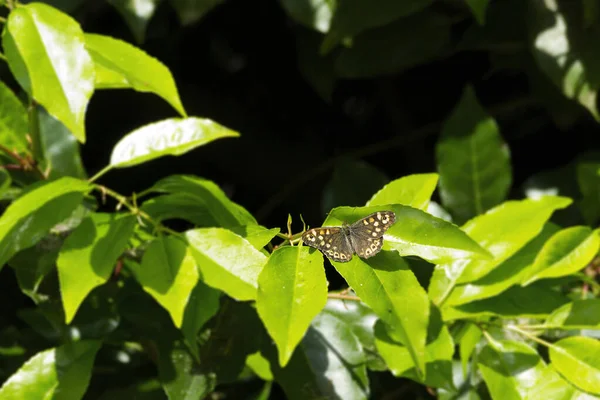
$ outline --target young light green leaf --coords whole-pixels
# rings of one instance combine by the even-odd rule
[[[471,86],[467,86],[458,105],[445,123],[443,131],[436,147],[437,166],[440,176],[440,195],[444,206],[451,211],[456,219],[461,222],[481,214],[504,200],[511,185],[512,179],[509,150],[499,132],[499,128],[494,119],[488,115],[478,102],[474,90]]]
[[[576,226],[564,229],[552,236],[544,245],[528,272],[527,276],[524,280],[523,285],[527,285],[539,279],[566,276],[574,273],[584,268],[597,255],[600,245],[600,238],[597,231],[585,226]]]
[[[521,400],[526,399],[528,393],[545,373],[546,365],[536,351],[525,343],[506,340],[491,342],[482,349],[477,359],[477,363],[484,380],[493,399]]]
[[[475,259],[464,261],[456,261],[452,263],[437,266],[429,287],[429,294],[433,301],[439,305],[444,303],[452,292],[457,284],[475,281],[485,276],[514,254],[528,242],[541,232],[545,224],[555,210],[567,207],[573,201],[569,198],[554,196],[545,196],[538,199],[529,199],[518,201],[509,201],[469,221],[462,227],[463,231],[494,256],[493,260]]]
[[[188,207],[196,218],[190,220],[200,225],[215,225],[229,228],[244,225],[258,224],[253,215],[239,205],[230,200],[220,187],[212,181],[190,175],[171,175],[157,182],[149,191],[172,194],[171,201],[165,202],[164,207],[159,208],[160,212],[156,213],[159,218],[181,218],[185,216],[174,211],[168,212],[168,208]],[[197,204],[197,209],[192,207],[192,203]],[[174,197],[178,194],[182,197]]]
[[[192,252],[202,276],[202,280],[210,286],[223,291],[231,297],[240,301],[256,299],[258,284],[258,278],[267,259],[264,254],[257,250],[245,239],[228,230],[220,228],[200,228],[185,232],[185,236],[190,244]]]
[[[0,218],[0,269],[5,264],[7,260],[19,251],[33,245],[49,232],[52,227],[69,217],[73,211],[83,201],[83,196],[91,190],[91,185],[84,181],[67,177],[51,182],[44,182],[31,186],[28,191],[10,205]]]
[[[544,324],[550,329],[564,329],[568,330],[581,329],[596,329],[600,328],[600,299],[581,299],[564,305],[553,312],[547,319]]]
[[[557,371],[573,384],[583,390],[595,394],[600,394],[600,342],[595,339],[587,337],[576,336],[574,337],[568,337],[557,342],[552,345],[549,352],[550,359]]]
[[[185,309],[192,292],[199,279],[199,273],[191,250],[186,246],[185,242],[174,236],[158,238],[149,245],[145,252],[140,265],[133,268],[136,278],[143,288],[147,292],[168,311],[176,327],[180,328],[183,322]]]
[[[477,345],[483,336],[482,331],[477,325],[471,323],[467,323],[463,328],[460,333],[460,337],[458,341],[461,364],[462,368],[463,376],[467,376],[467,367],[471,356]]]
[[[268,229],[260,225],[250,224],[252,225],[248,225],[233,227],[229,227],[228,229],[249,241],[255,248],[259,250],[263,248],[279,233],[280,229],[278,228],[274,228]]]
[[[534,2],[532,7],[527,7],[530,13],[527,17],[531,22],[528,26],[530,30],[529,35],[532,39],[531,47],[533,55],[539,67],[567,98],[576,100],[591,113],[594,118],[600,119],[596,104],[598,87],[598,73],[593,66],[595,61],[586,54],[593,54],[596,44],[581,22],[581,17],[574,10],[561,8],[558,1],[543,1],[541,2]]]
[[[309,247],[281,247],[271,254],[259,277],[256,303],[258,314],[277,347],[279,356],[279,364],[283,367],[287,364],[294,350],[304,335],[312,320],[325,306],[327,299],[327,282],[324,271],[322,255],[318,252],[314,251],[309,254]]]
[[[447,306],[463,304],[486,298],[492,297],[499,294],[513,286],[520,283],[527,277],[529,269],[533,264],[536,257],[549,238],[561,228],[552,223],[547,223],[541,233],[524,246],[516,253],[499,265],[488,274],[478,280],[456,286],[444,304]]]
[[[376,193],[372,197],[366,204],[366,206],[374,206],[392,204],[401,204],[422,210],[426,210],[433,192],[437,184],[438,178],[438,174],[414,174],[397,179],[389,183]]]
[[[16,8],[10,12],[3,36],[4,51],[11,71],[23,89],[48,111],[53,116],[62,122],[77,138],[80,142],[85,142],[85,111],[94,89],[94,67],[91,57],[85,48],[83,32],[77,22],[69,16],[52,7],[42,3],[36,2]]]
[[[393,338],[400,341],[406,345],[417,368],[417,373],[425,373],[425,342],[427,329],[429,304],[426,294],[414,275],[404,260],[394,252],[382,251],[376,256],[365,260],[356,256],[349,262],[344,263],[332,262],[335,268],[344,278],[357,294],[391,329],[390,333]],[[343,221],[352,222],[373,212],[387,207],[365,207],[359,208],[339,207],[331,211],[323,226],[334,226],[341,225]]]
[[[89,341],[71,342],[62,346],[40,352],[31,358],[5,382],[0,390],[0,399],[46,399],[79,400],[84,396],[92,374],[92,368],[96,354],[101,345],[100,341]]]
[[[259,351],[250,355],[246,359],[246,366],[250,368],[255,374],[263,380],[268,381],[273,381],[273,376],[269,362]]]
[[[198,354],[197,334],[206,322],[210,320],[219,310],[219,300],[222,292],[212,288],[199,280],[190,295],[185,310],[181,330],[186,340],[186,342],[192,351],[192,354]]]
[[[526,397],[527,400],[546,400],[550,399],[555,400],[594,400],[598,398],[597,396],[582,392],[561,377],[551,363],[546,368],[544,372],[540,377],[536,385],[531,387]]]
[[[136,165],[167,155],[180,155],[215,140],[227,137],[238,137],[239,134],[211,120],[192,117],[187,118],[173,118],[146,125],[129,133],[120,140],[113,149],[110,161],[110,165],[115,168],[122,168]]]
[[[65,314],[65,321],[68,325],[74,317],[79,307],[89,293],[96,287],[103,284],[107,281],[115,267],[115,263],[125,249],[128,241],[132,234],[136,223],[136,218],[132,215],[94,214],[88,217],[68,236],[59,253],[57,264],[63,307]]]
[[[379,353],[386,363],[394,376],[406,377],[436,388],[454,389],[452,378],[452,356],[454,352],[454,343],[447,327],[443,324],[439,311],[432,305],[433,309],[431,313],[427,331],[427,343],[425,351],[425,358],[427,371],[425,381],[415,373],[415,366],[406,347],[390,338],[383,323],[379,320],[375,326],[375,342]]]
[[[10,88],[0,81],[0,103],[2,107],[0,111],[0,143],[10,150],[14,150],[18,153],[24,153],[29,152],[26,136],[29,130],[28,123],[28,118],[26,109]]]
[[[85,45],[94,62],[96,71],[95,87],[98,89],[131,88],[140,92],[151,92],[161,97],[171,105],[183,117],[187,116],[179,96],[175,82],[171,73],[166,66],[140,49],[126,42],[107,36],[95,34],[85,34]]]
[[[568,302],[568,299],[558,292],[539,283],[537,283],[525,288],[518,286],[513,287],[497,296],[456,306],[443,308],[443,319],[447,321],[450,320],[470,318],[481,316],[496,316],[504,318],[545,318],[554,310]]]

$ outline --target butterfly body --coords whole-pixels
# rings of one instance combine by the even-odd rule
[[[341,262],[349,262],[355,253],[360,257],[367,258],[374,256],[381,250],[383,242],[383,236],[385,232],[395,221],[395,214],[391,211],[381,211],[372,214],[349,225],[345,224],[340,227],[326,227],[314,228],[307,231],[301,236],[304,243],[321,251],[329,258],[334,261]]]

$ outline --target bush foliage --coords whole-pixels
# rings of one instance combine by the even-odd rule
[[[141,47],[160,35],[172,15],[178,18],[175,32],[225,20],[252,2],[194,1],[22,2],[4,0],[0,94],[0,199],[0,258],[3,311],[0,315],[0,399],[173,399],[229,398],[350,399],[383,398],[496,399],[579,399],[600,397],[600,318],[599,281],[600,158],[591,151],[599,141],[582,137],[597,134],[597,41],[600,9],[595,1],[526,0],[384,1],[373,2],[284,0],[254,9],[275,16],[273,26],[286,34],[304,89],[293,88],[287,72],[265,92],[274,111],[256,114],[276,126],[276,139],[238,115],[224,94],[214,96],[221,108],[193,102],[194,112],[211,118],[190,115],[179,93],[177,74]],[[307,226],[341,226],[382,210],[393,211],[397,221],[384,235],[383,250],[374,257],[335,263],[300,240]],[[164,102],[170,110],[150,107],[145,122],[112,133],[101,119],[86,120],[93,95],[105,89],[132,89]],[[261,82],[242,75],[245,61],[216,38],[212,55],[234,85],[255,85],[245,106],[260,101]],[[361,86],[380,95],[377,105],[352,94],[343,101],[340,132],[313,131],[299,117],[318,121],[319,106],[331,117],[344,92]],[[121,39],[89,29],[89,2],[111,10],[129,30]],[[573,143],[572,159],[558,166],[545,162],[544,131],[534,126],[539,116],[545,130],[562,131],[562,141]],[[287,119],[277,113],[289,106],[275,97],[286,90],[309,91],[310,110],[300,107]],[[92,142],[97,159],[109,160],[89,178],[79,145]],[[470,57],[485,68],[469,65],[462,78],[436,75],[455,61]],[[160,163],[199,154],[201,168],[162,169]],[[533,132],[536,154],[523,161],[518,138]],[[255,54],[262,66],[290,58],[273,48]],[[421,89],[402,98],[394,84],[403,77]],[[400,169],[399,152],[388,158],[383,153],[410,144],[403,156],[416,167]],[[218,87],[224,79],[208,67],[199,73]],[[506,100],[510,84],[527,95]],[[128,113],[148,103],[126,101]],[[243,189],[237,198],[227,186],[231,181]],[[489,99],[504,99],[504,108],[489,106]],[[113,91],[104,96],[119,99],[127,92]],[[505,76],[489,88],[489,76]],[[442,89],[429,92],[429,80]],[[430,132],[439,133],[429,149]]]

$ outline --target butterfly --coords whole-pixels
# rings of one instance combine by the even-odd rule
[[[357,221],[350,225],[344,223],[342,227],[323,227],[310,229],[302,234],[302,242],[319,250],[331,260],[339,262],[347,262],[351,260],[354,253],[363,258],[368,258],[374,256],[381,250],[383,242],[383,235],[391,225],[395,223],[396,219],[395,213],[391,211],[379,211]]]

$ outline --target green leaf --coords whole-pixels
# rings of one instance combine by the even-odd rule
[[[545,224],[555,210],[567,207],[572,201],[567,198],[555,196],[545,196],[538,199],[530,199],[518,201],[509,201],[467,222],[462,228],[465,233],[495,256],[493,260],[476,259],[451,263],[437,266],[429,287],[429,294],[435,304],[443,304],[454,289],[457,283],[463,283],[475,281],[485,276],[514,254],[528,242],[541,232]]]
[[[27,133],[29,132],[27,111],[21,102],[12,91],[2,82],[0,82],[0,142],[5,147],[18,153],[29,153],[26,137]]]
[[[366,206],[374,206],[392,204],[400,204],[423,210],[427,209],[431,196],[437,184],[438,178],[438,174],[413,174],[395,180],[389,183],[376,193],[372,197],[366,204]]]
[[[185,308],[181,330],[193,354],[198,354],[197,334],[200,330],[219,310],[219,301],[221,292],[212,288],[199,280],[190,295]]]
[[[140,43],[144,42],[146,33],[146,29],[155,12],[157,7],[161,0],[152,0],[141,2],[134,0],[108,0],[108,3],[112,5],[121,15],[125,21],[137,42]]]
[[[20,290],[37,303],[42,300],[38,294],[39,287],[46,275],[54,268],[60,247],[61,243],[60,238],[54,235],[49,235],[43,239],[34,246],[23,250],[14,255],[7,263],[15,270]]]
[[[530,389],[534,388],[537,382],[545,373],[546,365],[536,351],[525,343],[507,340],[488,343],[481,351],[477,359],[477,363],[492,399],[526,399]]]
[[[15,254],[19,251],[32,246],[48,233],[53,226],[66,219],[83,200],[83,196],[91,190],[91,186],[87,182],[72,178],[66,177],[49,183],[45,182],[31,186],[27,192],[20,197],[8,207],[0,218],[0,268]]]
[[[279,2],[284,10],[291,19],[305,26],[320,32],[325,33],[329,31],[333,14],[335,10],[335,6],[330,0],[280,0]]]
[[[541,233],[533,239],[512,256],[493,269],[490,273],[475,281],[456,286],[445,302],[446,306],[463,304],[482,299],[492,297],[501,293],[513,286],[521,283],[527,276],[530,268],[533,264],[536,257],[549,238],[555,233],[559,231],[559,227],[551,223],[547,223]],[[441,269],[438,272],[443,273]]]
[[[395,22],[382,27],[369,30],[354,39],[351,47],[342,49],[335,63],[335,67],[339,77],[351,79],[362,78],[394,73],[428,62],[438,57],[450,43],[452,20],[438,13],[425,11],[409,17],[399,19]],[[373,11],[376,7],[370,3],[361,3]],[[389,7],[377,12],[390,12]],[[392,1],[401,5],[407,2]],[[426,4],[427,1],[416,1],[421,4]]]
[[[477,21],[480,25],[484,25],[485,21],[486,11],[488,6],[489,0],[465,0],[467,4],[470,8],[473,14]]]
[[[452,356],[454,352],[454,344],[448,329],[442,322],[439,311],[433,306],[427,330],[427,343],[425,353],[425,358],[427,373],[424,382],[415,372],[415,366],[406,347],[390,338],[386,331],[384,324],[378,321],[375,326],[375,340],[377,348],[393,375],[399,377],[407,377],[430,387],[441,388],[452,390],[454,386],[452,379]]]
[[[524,286],[540,279],[566,276],[574,273],[586,267],[597,254],[600,246],[600,238],[597,231],[585,226],[576,226],[574,227],[566,228],[555,234],[546,242],[528,272],[528,276],[523,283]]]
[[[582,299],[566,304],[554,311],[547,319],[544,324],[550,329],[596,329],[600,328],[600,299]]]
[[[525,288],[518,286],[513,287],[497,296],[476,301],[466,304],[444,308],[443,313],[444,320],[450,320],[466,318],[471,318],[479,316],[496,316],[504,318],[543,318],[549,315],[555,309],[565,304],[568,300],[559,293],[540,284],[534,284]]]
[[[135,227],[136,219],[134,215],[93,214],[84,220],[67,238],[60,251],[57,262],[62,301],[65,314],[65,323],[70,323],[74,317],[79,307],[88,294],[96,287],[106,283],[115,267],[115,263],[125,249]]]
[[[556,371],[552,364],[551,364],[546,367],[544,373],[540,377],[536,385],[532,387],[526,397],[527,400],[545,400],[549,399],[556,400],[591,400],[599,398],[580,391],[562,378]]]
[[[374,192],[386,184],[390,180],[381,171],[369,164],[359,160],[343,159],[335,164],[332,178],[323,191],[322,210],[324,214],[332,208],[343,205],[352,206],[359,206],[365,203]]]
[[[110,166],[117,168],[122,168],[136,165],[167,155],[180,155],[215,140],[227,137],[239,137],[238,133],[230,130],[208,119],[191,117],[185,119],[173,118],[146,125],[131,132],[122,138],[114,147],[111,155]]]
[[[161,97],[166,101],[183,117],[187,116],[179,96],[175,82],[171,73],[166,66],[140,49],[126,42],[107,36],[95,34],[85,34],[85,44],[94,62],[96,71],[95,88],[100,89],[131,88],[137,91],[153,93]]]
[[[557,371],[573,384],[582,390],[596,394],[600,394],[600,341],[591,338],[578,336],[563,339],[555,343],[551,346],[549,351],[550,359]]]
[[[258,314],[278,349],[280,366],[285,366],[289,361],[294,350],[304,335],[312,320],[325,306],[327,299],[327,282],[324,271],[322,255],[315,251],[309,254],[309,247],[281,247],[271,254],[259,277],[259,285],[256,303]]]
[[[203,17],[214,8],[223,2],[225,0],[169,0],[177,14],[182,25],[189,25],[194,23]]]
[[[396,254],[388,251],[382,251],[374,257],[365,260],[356,256],[349,262],[344,263],[332,262],[334,266],[356,293],[391,329],[390,333],[393,338],[400,341],[406,345],[419,372],[424,373],[425,342],[428,319],[429,302],[425,292],[404,260]],[[372,212],[378,211],[377,207],[363,208],[338,207],[332,211],[323,225],[330,226],[341,225],[342,221],[354,221]]]
[[[467,323],[462,330],[458,341],[461,364],[462,368],[463,376],[467,376],[467,367],[471,356],[477,345],[481,339],[483,334],[480,328],[476,325],[471,323]]]
[[[582,213],[587,223],[591,225],[597,223],[600,218],[600,176],[598,172],[600,169],[600,163],[590,162],[582,162],[577,164],[577,181],[582,195],[582,199],[579,205]]]
[[[37,354],[30,359],[4,383],[0,391],[0,399],[46,399],[79,400],[84,396],[92,374],[92,368],[96,353],[100,347],[101,343],[97,341],[81,341],[69,343],[59,347],[43,351]]]
[[[247,225],[227,228],[233,232],[249,241],[255,248],[259,250],[263,248],[280,232],[279,228],[268,229],[260,225],[251,225]]]
[[[176,237],[170,236],[158,238],[149,245],[144,254],[141,264],[133,269],[137,279],[145,291],[149,294],[168,311],[176,327],[180,328],[183,322],[185,309],[192,292],[198,281],[199,277],[198,269],[191,250],[186,246],[185,242]]]
[[[553,1],[534,2],[532,7],[528,7],[530,14],[528,18],[532,50],[535,60],[542,71],[562,92],[566,97],[575,100],[587,109],[598,120],[600,116],[596,107],[597,93],[599,87],[598,62],[594,55],[598,33],[597,29],[585,29],[580,16],[581,11],[580,7],[559,7],[559,2]]]
[[[386,25],[400,18],[417,12],[427,7],[434,0],[407,0],[403,1],[385,0],[375,0],[368,3],[349,1],[338,2],[334,11],[333,18],[331,22],[331,26],[324,40],[322,47],[324,52],[328,52],[344,38],[354,36],[366,30],[377,27]]]
[[[273,381],[273,376],[271,370],[270,365],[267,359],[262,356],[260,352],[256,352],[248,356],[246,360],[246,365],[261,379],[267,381]]]
[[[242,225],[258,224],[256,220],[249,212],[239,205],[231,201],[221,189],[214,182],[198,177],[186,175],[173,175],[159,181],[148,191],[155,192],[165,192],[172,195],[163,201],[156,200],[156,205],[152,200],[145,202],[142,209],[160,220],[171,218],[180,218],[187,219],[199,225],[208,226],[218,226],[232,228]]]
[[[362,302],[354,301],[348,301],[329,298],[325,307],[321,313],[334,316],[348,326],[360,342],[366,357],[367,366],[368,370],[383,371],[387,369],[378,353],[375,345],[374,330],[374,326],[378,318],[373,311]]]
[[[445,124],[436,148],[437,168],[440,175],[440,194],[444,207],[450,210],[455,218],[462,222],[474,216],[479,215],[503,201],[506,197],[512,181],[509,149],[501,137],[497,123],[479,104],[474,89],[467,85],[459,103]]]
[[[39,125],[40,143],[45,163],[44,169],[49,168],[49,179],[57,179],[64,176],[69,176],[82,179],[87,179],[87,175],[82,163],[80,152],[79,142],[67,127],[49,114],[39,105],[36,109]]]
[[[94,89],[94,68],[92,60],[85,48],[83,31],[75,20],[50,6],[40,3],[32,3],[17,8],[11,11],[3,35],[3,46],[10,69],[21,87],[53,116],[64,124],[77,138],[80,142],[85,142],[85,111]]]
[[[231,297],[240,301],[247,300],[255,300],[257,295],[258,278],[268,258],[256,249],[246,240],[228,230],[220,228],[200,228],[184,232],[190,245],[192,252],[202,276],[202,280],[211,287],[222,290]]]

